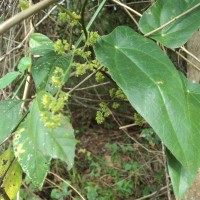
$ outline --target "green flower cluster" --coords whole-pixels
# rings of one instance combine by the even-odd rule
[[[50,129],[54,129],[60,126],[61,125],[64,118],[64,117],[61,113],[55,114],[51,113],[46,111],[47,112],[42,112],[41,115],[41,117],[45,125],[45,127],[49,128]]]
[[[84,75],[87,71],[88,70],[93,71],[101,66],[100,65],[100,64],[96,59],[91,61],[89,58],[89,57],[91,53],[90,51],[84,52],[80,52],[80,48],[76,50],[78,50],[78,55],[82,57],[84,59],[84,63],[82,63],[74,62],[73,65],[75,67],[76,71],[76,76]]]
[[[111,113],[109,107],[108,109],[108,105],[106,103],[102,102],[99,104],[101,111],[97,111],[96,116],[96,120],[98,124],[102,124],[105,120],[105,118],[109,117]]]
[[[127,97],[126,96],[120,88],[116,89],[117,88],[112,88],[109,92],[110,96],[113,97],[124,100],[127,100]]]
[[[64,118],[64,116],[62,113],[65,103],[68,99],[69,98],[69,94],[62,92],[61,91],[58,97],[59,98],[57,98],[52,95],[48,93],[44,94],[42,98],[42,105],[44,110],[41,114],[41,117],[46,127],[52,129],[56,128],[60,126]]]
[[[96,120],[98,124],[102,124],[105,120],[105,117],[104,117],[102,112],[101,111],[97,111],[96,116]]]
[[[59,17],[60,21],[65,23],[67,22],[70,26],[72,28],[77,25],[79,24],[78,18],[79,20],[80,18],[81,17],[74,12],[70,14],[73,16],[69,16],[69,13],[64,12],[60,12],[62,13],[59,13]]]
[[[86,64],[84,62],[83,64],[79,63],[73,63],[73,65],[76,69],[76,75],[77,77],[85,74],[87,70]]]
[[[51,78],[51,82],[52,86],[56,87],[58,90],[57,94],[54,97],[52,94],[48,93],[46,93],[42,96],[41,101],[43,112],[41,113],[41,117],[46,127],[52,129],[56,128],[61,125],[62,122],[64,118],[64,116],[62,113],[64,107],[69,98],[69,94],[59,90],[61,89],[61,88],[64,84],[64,80],[65,74],[62,68],[58,67],[55,67],[55,69]]]
[[[86,42],[86,46],[94,46],[94,45],[99,37],[100,37],[98,33],[99,32],[95,32],[91,31],[92,32],[88,32],[88,38]]]
[[[109,92],[110,96],[114,98],[115,100],[115,98],[123,100],[127,100],[127,97],[126,96],[120,88],[116,89],[118,88],[113,88],[109,90]],[[120,103],[117,102],[113,102],[112,107],[114,109],[116,109],[120,107]]]
[[[112,107],[114,109],[116,109],[120,107],[120,104],[117,102],[113,102]]]
[[[67,51],[71,50],[70,49],[70,44],[66,41],[68,40],[61,40],[59,39],[55,42],[54,47],[55,52],[56,52],[61,55],[64,55],[66,52]]]
[[[58,88],[61,88],[64,83],[64,77],[65,75],[63,69],[59,67],[56,67],[53,73],[53,77],[52,75],[51,80],[52,85],[53,85]]]
[[[71,14],[73,17],[73,18],[69,16],[69,14],[65,12],[61,12],[60,14],[59,12],[59,18],[62,22],[66,23],[67,22],[70,26],[72,28],[77,25],[79,24],[79,23],[78,19],[81,17],[74,12]]]
[[[100,83],[101,82],[105,79],[105,77],[102,73],[98,71],[95,75],[95,80]]]
[[[68,14],[64,12],[60,12],[59,15],[59,19],[63,22],[68,22],[70,17],[69,16]]]

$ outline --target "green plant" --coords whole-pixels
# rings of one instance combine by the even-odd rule
[[[65,162],[70,170],[74,162],[76,142],[68,108],[71,94],[81,85],[94,75],[97,82],[101,82],[107,76],[118,84],[119,88],[110,90],[110,96],[113,100],[112,104],[101,102],[98,109],[96,119],[99,124],[112,114],[110,108],[117,109],[121,107],[117,100],[125,101],[129,100],[138,113],[134,116],[136,124],[140,126],[144,125],[145,121],[150,124],[167,148],[168,166],[176,198],[182,197],[192,182],[200,165],[199,140],[199,134],[200,126],[198,122],[199,117],[200,87],[188,81],[185,76],[177,71],[168,57],[152,39],[168,48],[180,48],[200,26],[200,19],[199,0],[190,1],[186,0],[158,0],[142,15],[134,11],[141,18],[138,27],[144,35],[137,33],[130,28],[124,26],[118,27],[109,35],[100,37],[96,31],[88,32],[107,0],[102,0],[86,27],[84,17],[87,0],[82,5],[80,15],[70,11],[63,6],[57,4],[60,10],[59,17],[59,24],[69,24],[69,32],[74,33],[75,39],[70,35],[69,41],[61,37],[56,41],[51,40],[45,35],[38,33],[33,33],[29,40],[29,49],[20,60],[15,71],[9,72],[0,79],[0,89],[4,89],[9,85],[19,81],[10,99],[0,101],[0,142],[4,144],[7,149],[0,157],[0,161],[4,167],[0,171],[0,177],[3,182],[0,186],[1,198],[13,199],[21,184],[23,171],[35,187],[41,189],[49,171],[52,159],[59,159]],[[137,184],[138,172],[143,168],[139,161],[121,160],[123,154],[131,154],[135,149],[131,146],[121,146],[117,144],[107,144],[105,148],[108,154],[105,158],[101,158],[102,162],[96,162],[92,155],[88,156],[89,164],[91,169],[89,177],[100,178],[102,172],[106,171],[107,179],[110,187],[106,189],[101,185],[97,186],[91,181],[87,182],[79,176],[76,176],[76,168],[71,172],[72,182],[76,183],[77,179],[81,182],[82,190],[88,199],[108,199],[122,197],[127,198],[132,195],[134,189],[132,185]],[[20,1],[21,9],[27,9],[17,16],[13,23],[0,23],[0,34],[4,33],[7,29],[33,14],[44,7],[26,5],[26,1]],[[84,80],[68,91],[64,88],[68,83],[72,69],[77,77],[86,76]],[[61,190],[54,189],[51,194],[52,198],[62,199],[71,194],[71,190],[61,185]],[[157,144],[158,140],[150,129],[142,131],[141,136],[145,138],[152,144]],[[34,83],[33,91],[34,94],[27,98],[27,92],[29,88],[30,74]],[[155,190],[149,187],[143,190],[144,195]],[[45,1],[45,7],[57,1]],[[76,199],[84,198],[80,195]],[[114,165],[118,170],[114,171]],[[125,179],[120,175],[126,175]],[[24,195],[25,199],[30,197]],[[12,188],[13,183],[16,187]]]
[[[13,183],[16,187],[11,195],[9,186],[1,185],[2,191],[10,197],[8,198],[13,198],[20,186],[22,180],[21,169],[37,188],[42,189],[46,177],[50,169],[51,159],[60,159],[66,163],[69,171],[72,167],[74,162],[75,149],[76,141],[73,128],[70,122],[70,114],[63,109],[67,104],[70,94],[64,91],[63,87],[69,78],[70,73],[74,65],[74,57],[78,56],[84,59],[84,63],[90,65],[88,68],[92,71],[95,71],[95,67],[99,68],[98,63],[95,59],[90,59],[90,52],[86,50],[89,46],[93,46],[98,36],[97,32],[87,32],[106,1],[103,1],[86,28],[82,23],[83,28],[88,35],[81,34],[78,41],[73,45],[65,40],[59,40],[55,43],[46,36],[39,33],[33,33],[30,38],[29,43],[30,51],[28,56],[21,59],[18,65],[18,71],[10,72],[0,79],[0,89],[4,89],[10,84],[17,79],[22,80],[11,99],[0,102],[1,119],[0,126],[0,140],[5,142],[10,138],[12,143],[8,149],[10,153],[6,159],[11,166],[15,175],[15,179],[13,179]],[[24,94],[21,100],[16,100],[16,96],[20,94],[23,85],[25,81],[30,82],[30,73],[31,73],[34,83],[36,91],[27,108],[26,105],[26,96],[30,86],[25,85]],[[73,20],[80,20],[80,16],[70,12],[61,6],[57,5],[66,15],[62,15],[62,20],[66,17],[68,21],[70,17],[74,19],[70,21],[71,28],[79,24]],[[7,175],[9,171],[9,165],[6,169],[1,169],[1,174],[6,173],[4,183],[11,182]],[[58,190],[54,190],[52,194],[52,198],[57,197],[61,198],[66,194],[66,190],[62,195]],[[31,6],[26,12],[22,10],[21,17],[24,13],[29,15],[33,12]],[[15,156],[17,159],[12,163],[9,158]],[[18,18],[16,15],[16,20],[21,21],[20,14]],[[54,2],[50,1],[45,4],[51,5]],[[84,42],[82,47],[79,47],[81,42]],[[4,159],[4,153],[0,157]],[[41,4],[36,5],[32,7],[36,7]],[[85,66],[81,65],[81,68]]]
[[[72,191],[73,190],[69,189],[69,184],[66,184],[65,182],[63,183],[58,187],[61,189],[53,189],[51,192],[51,198],[53,199],[64,200],[66,196],[67,197],[69,194],[70,196]]]
[[[200,90],[199,85],[190,82],[181,74],[177,71],[172,63],[163,51],[152,41],[144,36],[148,36],[159,42],[169,48],[177,48],[184,44],[199,26],[200,10],[195,8],[199,7],[199,1],[188,2],[183,0],[175,1],[170,1],[159,0],[144,13],[139,23],[139,28],[145,35],[143,36],[126,27],[117,27],[112,33],[107,36],[103,36],[97,43],[95,47],[95,52],[97,57],[101,64],[107,67],[110,74],[124,92],[133,106],[144,118],[152,127],[172,154],[168,154],[168,167],[176,197],[182,197],[186,190],[192,182],[200,165],[200,159],[197,147],[199,146],[198,134],[200,129],[198,125],[199,111],[199,96]],[[195,22],[187,29],[189,22]],[[175,12],[170,12],[171,8]],[[194,154],[197,155],[194,160]],[[184,181],[184,187],[181,185]]]

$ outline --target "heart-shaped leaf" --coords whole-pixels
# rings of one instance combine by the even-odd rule
[[[146,10],[140,20],[139,25],[141,31],[146,34],[158,28],[180,15],[192,8],[196,7],[195,9],[187,13],[181,17],[171,23],[162,29],[150,35],[150,37],[158,41],[167,47],[172,48],[176,48],[186,43],[193,33],[197,31],[200,26],[200,1],[198,0],[157,0],[147,11]]]
[[[190,171],[191,177],[194,177],[200,165],[200,142],[199,138],[200,132],[200,126],[199,122],[200,114],[200,95],[200,87],[190,83],[189,85],[185,78],[181,76],[167,56],[155,43],[148,39],[143,37],[127,27],[117,27],[110,35],[101,37],[97,42],[95,47],[95,51],[97,58],[104,66],[108,67],[110,75],[122,89],[133,106],[146,120],[152,127],[167,147],[181,164],[185,170]]]
[[[40,98],[38,97],[31,106],[30,112],[23,123],[20,126],[17,133],[15,135],[13,143],[15,151],[15,155],[18,159],[21,166],[24,172],[30,177],[33,182],[37,187],[42,188],[45,178],[49,170],[50,162],[51,158],[58,158],[62,160],[67,163],[69,170],[73,165],[75,153],[75,149],[76,141],[74,137],[74,132],[69,120],[66,119],[61,126],[55,129],[49,129],[45,127],[43,122],[40,117],[41,113],[38,103],[40,103]]]

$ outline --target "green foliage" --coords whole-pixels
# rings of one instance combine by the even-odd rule
[[[61,55],[64,55],[66,51],[67,52],[69,50],[69,46],[70,46],[68,42],[66,41],[68,40],[65,40],[61,41],[60,39],[56,41],[54,45],[54,48],[55,52],[56,52]]]
[[[8,135],[9,137],[10,132],[15,128],[19,121],[20,116],[21,118],[20,110],[22,103],[22,101],[20,100],[5,100],[0,102],[0,119],[1,117],[0,124],[0,142],[2,142]]]
[[[95,50],[98,60],[109,69],[109,73],[122,89],[133,106],[144,118],[149,123],[165,144],[167,147],[181,164],[183,168],[190,171],[190,178],[187,182],[188,186],[190,185],[199,167],[200,163],[199,150],[195,147],[199,146],[198,133],[200,128],[197,127],[199,115],[198,106],[199,108],[199,98],[200,90],[199,85],[196,85],[189,82],[183,76],[178,73],[173,65],[166,55],[155,43],[147,39],[136,33],[127,27],[117,27],[110,35],[102,37],[96,44]],[[178,197],[183,195],[183,191],[177,191],[174,185],[175,193]],[[186,149],[187,144],[194,144],[187,148]],[[178,171],[179,176],[183,176]],[[194,154],[196,155],[194,160]]]
[[[51,192],[51,197],[52,199],[63,200],[66,198],[64,197],[70,196],[72,191],[73,190],[69,189],[69,185],[70,183],[68,184],[64,182],[58,187],[61,189],[53,189]]]
[[[22,73],[26,70],[30,68],[32,64],[31,58],[29,57],[22,57],[24,58],[20,59],[18,66],[18,70]]]
[[[38,33],[33,33],[30,38],[29,43],[29,45],[31,49],[31,54],[34,55],[42,55],[52,52],[54,49],[54,45],[53,41],[52,41],[46,36],[42,34]]]
[[[147,129],[143,129],[140,135],[140,137],[142,137],[148,140],[149,143],[153,146],[158,144],[160,140],[159,139],[155,134],[152,128],[145,128]]]
[[[0,188],[1,193],[0,198],[1,200],[8,199],[5,197],[9,197],[9,199],[14,199],[21,185],[22,179],[22,172],[21,168],[19,164],[15,158],[14,159],[14,154],[11,148],[8,148],[0,157],[0,163],[1,167],[0,172],[0,177],[2,182]],[[2,192],[3,191],[5,192]]]
[[[32,75],[35,83],[36,85],[36,89],[39,91],[44,90],[49,91],[47,90],[52,90],[51,83],[52,83],[51,78],[56,68],[57,67],[61,68],[65,71],[67,70],[69,66],[70,58],[64,55],[64,56],[59,55],[54,52],[49,52],[51,53],[46,54],[46,56],[38,59],[33,67],[32,71]],[[68,78],[69,74],[68,72],[65,76],[66,80]]]
[[[65,85],[69,79],[72,69],[78,77],[92,72],[95,76],[95,80],[100,83],[110,76],[118,84],[119,88],[110,88],[111,103],[100,102],[96,117],[97,124],[102,124],[111,114],[111,108],[118,109],[121,105],[120,101],[124,102],[128,100],[139,113],[134,115],[135,124],[143,127],[147,123],[151,125],[153,129],[149,128],[142,131],[139,139],[145,138],[151,146],[158,145],[159,139],[154,135],[154,130],[170,151],[167,155],[170,175],[176,197],[182,197],[192,181],[200,165],[199,134],[200,126],[198,122],[200,115],[199,109],[200,95],[200,86],[187,81],[185,77],[177,71],[165,53],[152,41],[126,27],[118,27],[110,35],[100,37],[97,31],[88,31],[107,0],[103,0],[85,28],[86,19],[58,4],[60,10],[59,17],[61,24],[67,24],[63,38],[59,38],[54,42],[46,36],[40,33],[33,33],[29,39],[30,55],[21,58],[17,66],[18,71],[9,72],[0,79],[0,89],[4,89],[15,80],[27,76],[30,72],[34,82],[33,93],[24,102],[22,107],[22,101],[12,99],[0,102],[1,119],[0,124],[0,143],[7,138],[11,138],[14,149],[14,153],[9,149],[0,156],[1,168],[0,173],[3,183],[0,187],[1,199],[13,199],[21,184],[22,169],[33,186],[42,189],[46,177],[50,169],[52,159],[59,159],[65,162],[69,170],[73,167],[76,141],[74,135],[74,131],[69,119],[68,101],[69,95],[77,88],[73,88],[68,94]],[[87,157],[90,168],[87,180],[77,175],[76,168],[71,172],[72,184],[77,184],[88,200],[104,200],[121,198],[130,199],[135,191],[133,186],[138,184],[138,172],[143,168],[139,161],[129,159],[135,150],[132,145],[106,144],[106,152],[104,156],[96,157],[87,152]],[[139,22],[141,32],[169,48],[179,47],[187,42],[189,38],[200,26],[199,0],[190,1],[186,0],[157,0],[142,16]],[[67,182],[59,185],[57,189],[53,189],[51,193],[51,199],[63,199],[74,196]],[[99,183],[104,171],[110,183],[110,187],[106,187]],[[147,195],[157,189],[153,186],[143,188],[143,195]],[[13,96],[21,98],[21,91],[23,80]],[[19,3],[22,9],[28,9],[28,2],[20,0]],[[28,195],[24,194],[24,199],[36,199]],[[162,177],[158,175],[156,182],[160,183]],[[70,31],[70,37],[66,39],[65,34]],[[100,180],[95,182],[91,181],[92,177]],[[153,34],[148,33],[158,28]],[[109,18],[104,18],[104,22],[107,22]],[[26,88],[22,96],[26,96]],[[168,25],[161,27],[171,20]],[[111,27],[109,22],[107,30]],[[80,199],[77,195],[74,199]],[[95,45],[95,52],[92,51]],[[27,113],[23,112],[27,109]]]
[[[22,123],[18,132],[15,136],[14,141],[15,154],[18,158],[19,162],[23,169],[29,177],[33,180],[34,184],[41,188],[44,180],[48,172],[51,158],[59,158],[67,163],[69,170],[73,165],[74,153],[76,142],[74,138],[74,132],[70,123],[68,119],[64,119],[59,127],[52,129],[46,128],[43,122],[40,118],[40,99],[37,99],[32,105],[30,110],[30,114],[27,116],[26,120]],[[30,150],[30,145],[32,147]]]
[[[12,72],[10,72],[5,75],[5,76],[0,79],[0,89],[2,89],[9,85],[11,83],[20,75],[20,72],[14,71]]]
[[[157,0],[142,16],[139,23],[140,30],[145,34],[158,28],[173,19],[199,4],[199,0],[195,0],[191,1],[185,0]],[[156,32],[150,35],[150,37],[158,41],[162,44],[170,48],[175,48],[179,47],[187,42],[192,35],[200,26],[200,10],[197,6],[195,9],[179,18],[175,20],[167,26]]]

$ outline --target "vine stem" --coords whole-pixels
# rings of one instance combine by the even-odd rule
[[[31,66],[28,70],[28,75],[26,79],[24,90],[22,99],[23,101],[21,108],[21,111],[22,113],[25,107],[25,101],[28,96],[29,90],[30,90],[30,86],[31,76],[30,77],[31,71]],[[32,19],[26,19],[24,22],[25,35],[27,35],[27,31],[34,30],[32,22]],[[26,41],[25,51],[28,52],[29,49],[28,44]],[[32,6],[32,0],[29,0],[29,7]],[[31,56],[29,52],[29,57]]]
[[[82,28],[86,38],[87,41],[88,38],[88,33],[85,26],[85,22],[84,18],[85,8],[87,4],[88,0],[85,0],[82,7],[81,14],[81,22]]]
[[[86,28],[87,32],[88,31],[98,15],[103,7],[107,0],[103,0],[98,7],[98,8],[87,25]],[[75,45],[76,48],[79,46],[84,36],[84,32],[79,38]]]

